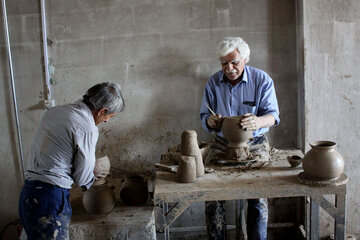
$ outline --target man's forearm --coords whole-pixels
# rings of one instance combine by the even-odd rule
[[[258,116],[259,124],[259,128],[266,128],[270,127],[274,125],[276,120],[275,120],[274,116],[271,115],[271,114],[267,114],[263,116]]]

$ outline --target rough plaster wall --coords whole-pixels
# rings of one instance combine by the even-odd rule
[[[360,234],[360,204],[359,200],[360,196],[359,187],[360,175],[358,170],[360,166],[359,162],[360,154],[359,142],[360,134],[359,110],[360,100],[360,86],[359,82],[360,74],[359,66],[360,62],[360,51],[359,47],[360,41],[360,4],[359,0],[335,1],[324,0],[312,1],[304,1],[305,74],[305,139],[307,143],[318,140],[329,140],[337,142],[337,149],[345,159],[345,173],[349,176],[347,203],[347,232]],[[330,231],[329,225],[323,232]]]
[[[58,104],[69,103],[81,97],[88,88],[96,83],[104,81],[115,81],[121,83],[126,103],[126,110],[107,124],[100,125],[100,136],[98,144],[98,155],[108,154],[114,167],[132,171],[145,171],[152,170],[154,164],[167,148],[180,142],[180,135],[184,129],[196,129],[200,140],[208,140],[211,136],[201,128],[198,112],[205,84],[210,75],[221,68],[215,57],[215,49],[217,42],[225,36],[241,36],[249,43],[251,50],[251,60],[249,65],[266,70],[274,80],[279,101],[281,116],[281,125],[271,130],[270,139],[275,147],[293,147],[297,145],[296,54],[295,48],[296,42],[294,2],[286,0],[272,0],[238,1],[240,0],[208,1],[183,0],[177,1],[153,0],[106,0],[102,1],[94,0],[63,1],[47,0],[48,37],[53,42],[49,47],[53,96]],[[42,64],[41,27],[39,0],[13,0],[7,2],[17,92],[25,158],[43,110],[41,102],[44,97],[44,80]],[[17,146],[8,71],[3,32],[1,30],[1,85],[0,96],[2,100],[0,121],[2,130],[1,145],[0,174],[9,177],[0,184],[1,195],[0,227],[17,217],[17,200],[22,183],[17,156]]]
[[[252,52],[250,64],[266,70],[274,79],[278,93],[283,123],[271,133],[274,145],[287,147],[296,146],[296,105],[296,82],[294,10],[287,1],[255,1],[251,3],[234,1],[113,1],[77,1],[66,4],[62,1],[48,1],[49,38],[54,42],[50,49],[50,62],[54,69],[54,95],[59,104],[70,102],[81,96],[88,87],[97,82],[110,80],[119,82],[122,86],[126,103],[126,111],[108,124],[100,126],[101,134],[98,145],[98,155],[108,154],[114,167],[135,171],[150,170],[152,165],[167,148],[179,142],[182,131],[186,129],[196,129],[201,140],[207,140],[210,136],[201,127],[198,114],[204,87],[208,77],[220,67],[214,56],[216,43],[224,36],[233,35],[241,35],[249,42]],[[290,90],[290,95],[280,94]]]
[[[12,51],[13,64],[16,90],[18,97],[18,106],[24,149],[28,149],[33,135],[38,123],[41,111],[34,111],[42,96],[43,82],[41,59],[41,50],[40,33],[41,33],[38,1],[6,1]],[[17,133],[13,106],[9,67],[5,45],[2,10],[1,12],[0,43],[0,57],[1,61],[0,74],[0,128],[1,132],[0,143],[0,175],[2,178],[0,185],[1,194],[0,199],[1,206],[0,211],[0,228],[4,227],[5,224],[18,218],[18,200],[23,182],[21,168],[21,162],[18,151]]]

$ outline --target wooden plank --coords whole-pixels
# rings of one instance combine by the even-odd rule
[[[320,215],[319,210],[319,206],[314,199],[311,199],[310,202],[310,238],[311,240],[315,240],[319,239],[319,219]]]
[[[346,229],[346,217],[345,219],[346,213],[346,193],[344,194],[340,194],[335,196],[335,205],[337,209],[335,217],[335,239],[343,240],[345,239]]]
[[[191,202],[177,202],[166,212],[164,216],[165,216],[165,221],[166,219],[165,226],[167,227],[171,225],[191,204]]]

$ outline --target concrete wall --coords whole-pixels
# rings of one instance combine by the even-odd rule
[[[305,137],[306,143],[323,139],[337,142],[337,149],[345,159],[345,173],[349,176],[347,203],[347,233],[360,233],[360,204],[359,200],[360,196],[359,185],[360,180],[359,167],[360,150],[359,146],[360,130],[360,113],[359,109],[360,103],[360,86],[359,82],[360,74],[359,66],[360,62],[360,13],[360,2],[356,0],[339,1],[333,0],[306,0],[304,4],[305,78]],[[329,226],[322,231],[330,231]]]
[[[204,87],[209,76],[221,67],[215,57],[215,45],[225,36],[241,36],[249,43],[251,50],[250,65],[267,71],[274,80],[281,112],[281,124],[270,132],[271,143],[276,147],[295,147],[301,144],[302,131],[297,131],[303,102],[298,101],[299,85],[296,44],[296,1],[282,0],[222,0],[183,0],[177,1],[155,0],[77,0],[47,0],[47,13],[50,62],[53,95],[58,105],[79,99],[90,86],[103,81],[115,81],[121,83],[126,103],[126,111],[106,124],[100,125],[100,136],[97,149],[98,156],[106,154],[110,157],[113,168],[139,172],[149,172],[167,148],[180,142],[181,132],[186,129],[196,129],[200,140],[208,140],[211,136],[201,128],[198,114]],[[304,4],[305,80],[305,140],[329,139],[338,142],[338,149],[346,159],[346,172],[350,177],[348,203],[348,221],[348,232],[359,232],[358,194],[357,189],[360,175],[356,173],[358,152],[355,139],[359,136],[358,110],[357,112],[359,86],[356,81],[358,75],[359,51],[356,47],[359,42],[359,2],[355,0],[340,1],[308,0]],[[24,153],[26,157],[39,120],[43,112],[44,82],[41,37],[40,7],[38,0],[7,0],[14,66]],[[0,150],[0,176],[4,177],[0,184],[1,196],[0,227],[17,217],[17,201],[22,184],[11,90],[2,27],[1,36],[0,100],[0,128],[2,132]]]

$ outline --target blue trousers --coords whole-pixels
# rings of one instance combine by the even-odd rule
[[[259,199],[248,199],[247,226],[247,232],[248,240],[267,240],[267,230],[268,214],[267,199],[263,198]],[[225,201],[209,201],[205,203],[205,208],[207,228],[208,232],[208,236],[210,240],[226,240],[226,228],[225,209],[224,205]]]
[[[25,181],[25,183],[20,196],[19,203],[19,215],[25,231],[29,240],[48,239],[68,239],[68,235],[69,225],[72,214],[69,197],[69,189],[60,188],[60,187],[39,181]]]
[[[247,232],[248,240],[266,240],[267,238],[268,207],[267,203],[267,199],[263,198],[259,199],[251,199],[247,200],[248,204],[247,215]],[[226,240],[226,227],[225,210],[224,205],[225,201],[210,201],[205,203],[205,210],[208,236],[210,240]],[[262,136],[256,137],[253,141],[248,143],[250,152],[257,155],[263,156],[267,159],[269,152],[269,148],[267,136],[263,135]]]

